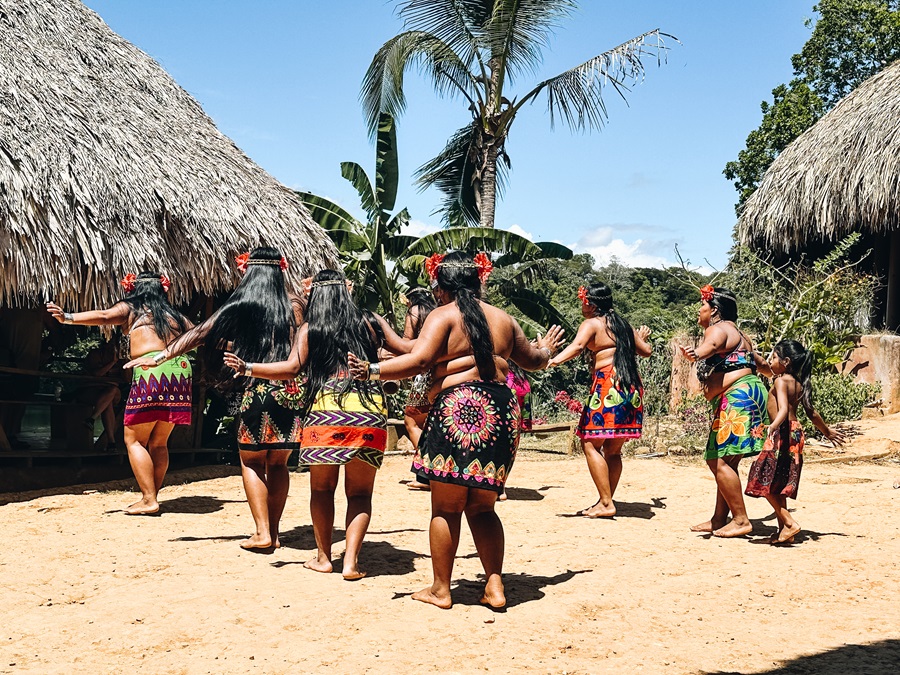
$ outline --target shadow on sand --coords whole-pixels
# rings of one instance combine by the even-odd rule
[[[617,518],[636,518],[649,520],[656,516],[654,509],[666,509],[665,501],[666,497],[659,497],[657,498],[651,498],[651,503],[637,502],[628,502],[615,500],[616,513],[615,516],[608,518],[600,518],[597,520],[613,520]],[[557,517],[572,518],[577,517],[584,518],[580,512],[574,513],[565,513],[557,514]]]
[[[589,569],[574,571],[570,570],[553,576],[545,576],[522,573],[508,573],[503,575],[507,601],[506,607],[496,610],[502,612],[510,608],[532,601],[539,600],[545,596],[544,588],[564,583],[572,579],[575,575],[594,571]],[[483,577],[479,575],[482,580],[478,582],[464,579],[459,581],[451,590],[454,604],[477,606],[482,604],[480,600],[484,591],[484,584]],[[412,592],[394,593],[393,600],[410,596]]]
[[[757,675],[845,675],[850,672],[859,675],[879,675],[900,672],[900,640],[891,639],[862,645],[846,645],[816,654],[800,657],[783,662],[782,665],[765,671],[752,671]],[[743,671],[709,671],[703,675],[743,675]]]

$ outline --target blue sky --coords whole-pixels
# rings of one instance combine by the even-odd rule
[[[497,211],[496,226],[523,231],[537,240],[556,240],[593,255],[601,265],[612,255],[630,265],[658,265],[673,261],[675,243],[693,263],[724,266],[731,241],[736,193],[721,172],[726,162],[734,159],[761,118],[759,104],[775,86],[791,78],[790,56],[800,50],[810,33],[803,20],[812,15],[813,0],[757,0],[753,2],[642,0],[623,2],[582,0],[580,11],[557,31],[537,76],[523,79],[516,91],[523,94],[533,83],[569,68],[655,27],[678,37],[661,68],[649,63],[646,80],[633,89],[626,104],[609,90],[609,123],[600,133],[577,134],[560,125],[551,130],[545,97],[519,114],[507,146],[513,166],[510,185]],[[248,155],[285,185],[327,196],[361,216],[355,191],[340,175],[340,161],[354,160],[371,172],[374,160],[358,100],[359,85],[369,62],[382,43],[402,29],[391,0],[157,0],[151,2],[85,0],[113,29],[156,59]],[[431,213],[440,201],[437,192],[418,193],[412,185],[413,171],[439,151],[450,134],[465,123],[468,112],[461,101],[437,99],[428,84],[412,73],[407,77],[408,111],[398,122],[401,182],[397,205],[409,207],[417,233],[432,230],[441,224]]]

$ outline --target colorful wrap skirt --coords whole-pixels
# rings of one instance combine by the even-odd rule
[[[799,421],[786,421],[767,438],[762,451],[751,466],[748,478],[745,494],[755,497],[780,496],[796,499],[803,462],[803,450],[805,443],[804,431]]]
[[[749,374],[740,378],[725,391],[711,402],[713,419],[704,458],[708,460],[737,455],[756,455],[761,451],[764,443],[764,430],[769,421],[766,405],[768,393],[757,375]]]
[[[281,381],[272,381],[261,379],[252,379],[244,392],[238,416],[238,448],[242,451],[292,450],[300,448],[303,426],[303,421],[300,412],[305,404],[305,386],[302,380],[296,378],[291,380]]]
[[[180,356],[156,366],[138,367],[133,368],[133,379],[124,414],[124,426],[155,422],[190,425],[192,418],[192,366],[186,357]],[[159,350],[149,352],[143,356],[153,357],[159,353]]]
[[[342,465],[356,458],[378,469],[382,465],[387,443],[387,411],[382,393],[373,393],[374,408],[363,399],[359,392],[360,386],[371,386],[371,383],[354,383],[350,391],[343,398],[336,392],[337,380],[330,380],[317,395],[306,418],[299,457],[299,463],[304,465],[333,464]]]
[[[643,388],[639,386],[626,392],[620,388],[613,365],[595,372],[588,399],[585,404],[575,431],[576,435],[584,440],[615,438],[637,438],[641,436],[643,416]]]
[[[518,445],[520,425],[520,408],[515,394],[505,383],[490,381],[469,381],[443,390],[434,401],[425,425],[411,469],[419,478],[434,481],[490,490],[501,493],[514,461]]]

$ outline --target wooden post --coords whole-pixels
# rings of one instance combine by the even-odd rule
[[[889,245],[890,251],[886,284],[887,290],[885,317],[885,328],[892,331],[900,331],[900,230],[894,230],[890,235]]]

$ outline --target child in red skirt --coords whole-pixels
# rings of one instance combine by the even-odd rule
[[[772,544],[792,543],[801,528],[788,511],[786,501],[788,497],[796,500],[803,459],[802,453],[805,442],[803,428],[797,417],[797,403],[802,403],[808,417],[822,434],[837,446],[843,443],[844,437],[839,431],[831,429],[813,407],[811,377],[813,356],[798,341],[784,340],[775,345],[769,362],[775,376],[774,385],[768,396],[768,410],[771,423],[767,429],[767,436],[763,450],[751,466],[745,494],[754,497],[765,497],[773,507],[778,521],[778,531],[769,539]]]

